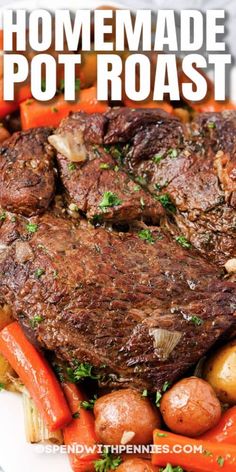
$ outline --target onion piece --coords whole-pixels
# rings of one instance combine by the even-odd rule
[[[226,262],[224,266],[227,272],[230,273],[236,273],[236,258],[231,258],[233,259],[230,259]]]
[[[120,443],[121,445],[125,445],[129,443],[134,437],[135,436],[135,432],[131,431],[124,431],[124,432],[121,438]]]
[[[72,162],[81,162],[85,161],[87,157],[87,153],[86,148],[83,141],[82,133],[77,132],[76,136],[70,133],[64,135],[56,134],[49,136],[48,140],[51,145],[60,153],[67,158]]]
[[[157,328],[153,328],[149,329],[149,335],[153,337],[155,339],[154,340],[153,344],[156,351],[157,356],[162,360],[164,361],[168,359],[171,353],[177,345],[182,337],[182,333],[177,331],[168,331],[167,329]]]
[[[63,444],[63,439],[62,432],[59,430],[52,432],[49,431],[44,421],[39,413],[37,408],[34,402],[30,396],[26,388],[23,391],[23,406],[24,410],[25,430],[26,438],[27,442],[34,444],[35,443],[48,443],[60,445]]]

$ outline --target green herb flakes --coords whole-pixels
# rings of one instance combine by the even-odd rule
[[[157,432],[156,435],[156,437],[167,437],[169,436],[165,433],[163,433]]]
[[[172,158],[176,158],[178,155],[178,150],[175,148],[172,149],[172,148],[168,150],[168,155]]]
[[[163,207],[169,211],[173,213],[177,212],[176,211],[176,209],[170,198],[170,196],[166,193],[167,194],[158,195],[160,196],[155,196],[155,199],[160,202]]]
[[[103,169],[106,170],[110,168],[109,164],[107,163],[101,163],[99,167],[101,168],[99,169]]]
[[[94,467],[96,472],[109,472],[116,469],[120,464],[121,464],[122,460],[120,456],[115,456],[108,450],[109,451],[104,450],[102,453],[102,457],[94,462]]]
[[[210,129],[212,129],[216,128],[216,123],[215,122],[211,122],[211,121],[207,123],[207,127]]]
[[[184,248],[190,249],[189,248],[191,247],[191,243],[183,236],[179,236],[175,237],[176,242],[182,246]]]
[[[74,172],[72,171],[76,170],[76,164],[73,162],[69,162],[71,163],[68,163],[67,167],[70,172]]]
[[[2,212],[0,215],[0,221],[5,221],[7,216],[6,213],[7,212]]]
[[[26,225],[26,229],[29,233],[33,233],[37,232],[38,228],[38,225],[33,223],[29,223]]]
[[[96,380],[100,377],[92,372],[93,371],[93,367],[91,364],[87,363],[75,363],[75,368],[69,367],[66,369],[69,381],[73,383],[79,382],[81,380],[85,378],[88,378]]]
[[[103,195],[102,201],[100,202],[99,206],[101,209],[105,209],[111,207],[117,206],[122,204],[122,202],[118,197],[117,195],[109,191],[106,191]]]
[[[200,326],[204,323],[203,319],[195,315],[194,315],[190,317],[189,320],[192,323],[196,326]]]
[[[164,157],[164,154],[160,153],[158,155],[158,153],[154,155],[152,159],[154,163],[158,164]]]
[[[80,403],[81,408],[85,409],[86,410],[93,410],[95,402],[96,402],[97,398],[96,394],[93,399],[85,400]]]
[[[143,240],[148,242],[148,243],[152,244],[156,241],[155,240],[153,237],[151,230],[147,229],[144,229],[138,232],[138,234],[139,238]]]
[[[223,467],[225,460],[222,456],[220,456],[217,458],[217,462],[220,467]]]
[[[31,320],[30,318],[30,325],[32,329],[36,328],[44,319],[43,317],[39,315],[35,315]]]
[[[34,273],[35,277],[39,279],[44,273],[45,275],[45,269],[41,268],[37,268]]]

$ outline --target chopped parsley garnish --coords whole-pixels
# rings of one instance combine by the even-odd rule
[[[213,129],[216,128],[216,123],[214,122],[208,122],[207,126],[208,126],[209,129]]]
[[[44,273],[45,275],[45,269],[41,268],[37,268],[35,271],[34,276],[35,274],[35,277],[39,279]]]
[[[110,167],[108,163],[101,163],[99,167],[101,168],[99,169],[109,169]]]
[[[137,192],[142,188],[138,185],[135,185],[134,187],[134,191]]]
[[[155,403],[157,407],[160,407],[160,401],[162,397],[162,393],[159,391],[157,391],[156,394]]]
[[[203,451],[203,455],[205,455],[207,457],[211,457],[213,455],[211,451],[207,450],[205,450]]]
[[[69,381],[73,383],[79,382],[81,379],[88,378],[96,380],[100,377],[92,372],[93,368],[92,364],[86,363],[78,363],[80,364],[76,364],[74,368],[70,367],[66,369]]]
[[[38,228],[38,225],[33,223],[28,223],[26,226],[26,228],[29,233],[33,233],[37,232]]]
[[[176,212],[176,209],[170,198],[171,197],[167,194],[161,194],[163,195],[156,196],[155,199],[160,202],[162,206],[171,212],[174,213]]]
[[[76,412],[72,414],[73,419],[78,419],[80,417],[80,413],[78,412]]]
[[[110,153],[110,148],[111,150],[110,146],[104,146],[103,148],[106,153]]]
[[[223,467],[225,460],[222,456],[220,456],[217,458],[217,462],[220,467]]]
[[[114,171],[117,172],[119,171],[119,166],[117,164],[114,168]]]
[[[112,153],[113,157],[118,159],[119,161],[121,160],[123,156],[122,155],[122,151],[120,147],[118,146],[120,145],[117,145],[112,148]]]
[[[53,278],[56,279],[57,279],[58,275],[58,270],[54,270],[53,273]]]
[[[171,384],[169,383],[171,382],[165,381],[162,388],[162,392],[166,392],[167,390],[170,386]]]
[[[165,433],[163,433],[157,432],[156,435],[158,437],[167,437],[169,436]]]
[[[58,108],[54,107],[51,108],[52,113],[57,113],[58,112]]]
[[[82,408],[86,410],[93,410],[95,402],[96,402],[97,398],[96,394],[94,397],[94,398],[87,401],[85,400],[86,401],[81,401],[80,405],[81,407]]]
[[[33,329],[37,327],[44,319],[43,317],[39,315],[35,315],[31,320],[30,318],[30,324]]]
[[[176,158],[178,155],[178,150],[176,148],[172,148],[168,150],[168,155],[173,158]]]
[[[190,249],[189,248],[191,247],[191,243],[183,236],[179,236],[175,237],[176,242],[182,246],[184,248]]]
[[[161,468],[160,471],[161,472],[184,472],[184,471],[181,466],[178,466],[174,467],[170,464],[168,463],[165,468]]]
[[[195,315],[194,315],[190,317],[189,320],[192,323],[196,326],[201,326],[203,323],[204,322],[203,319]]]
[[[2,383],[0,383],[0,391],[4,390],[5,389],[5,385]]]
[[[2,212],[0,215],[0,221],[5,221],[7,214],[6,216],[6,212]]]
[[[158,153],[154,155],[152,159],[153,161],[154,162],[158,164],[164,157],[164,154],[159,153],[158,155]]]
[[[67,166],[68,170],[72,172],[73,171],[76,169],[76,164],[72,162],[70,162]]]
[[[122,460],[120,456],[115,456],[109,451],[104,450],[102,453],[102,457],[94,462],[94,467],[96,472],[108,472],[112,470],[114,470],[121,464]]]
[[[151,244],[152,244],[156,241],[155,240],[153,237],[151,230],[147,229],[144,229],[138,232],[138,234],[139,238],[146,241]]]
[[[148,395],[148,390],[146,389],[144,389],[141,396],[143,397],[147,397]]]
[[[111,207],[117,206],[122,204],[122,202],[118,197],[117,195],[109,191],[106,191],[103,195],[102,201],[100,202],[99,206],[101,209],[105,209]]]
[[[162,387],[161,391],[157,391],[156,394],[155,403],[157,407],[160,407],[160,401],[162,397],[163,393],[165,393],[170,386],[170,383],[167,381],[165,381]]]

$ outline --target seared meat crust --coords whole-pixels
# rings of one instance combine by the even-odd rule
[[[28,216],[43,212],[47,209],[55,194],[55,172],[53,167],[54,159],[54,154],[53,149],[49,144],[47,140],[52,131],[50,128],[38,128],[27,131],[14,133],[8,140],[6,140],[0,149],[0,205],[5,209]]]
[[[26,219],[18,217],[14,222],[9,214],[0,229],[2,248],[0,267],[2,275],[0,282],[2,293],[6,301],[14,307],[15,315],[28,331],[34,329],[34,336],[42,347],[56,352],[58,356],[72,364],[74,360],[91,363],[99,370],[102,364],[107,365],[100,382],[122,387],[133,386],[139,389],[147,388],[152,391],[160,389],[165,381],[173,382],[201,357],[212,344],[235,322],[233,314],[236,307],[236,284],[220,280],[221,275],[215,266],[200,257],[195,250],[184,249],[168,235],[156,228],[151,228],[151,241],[143,240],[138,230],[131,233],[115,233],[102,228],[95,228],[83,221],[78,225],[67,219],[48,213],[42,216],[31,219],[35,232],[29,234]],[[36,315],[41,319],[40,323],[33,323]]]

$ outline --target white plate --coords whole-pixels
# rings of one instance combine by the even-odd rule
[[[1,392],[0,395],[0,466],[6,472],[71,472],[67,457],[63,454],[51,454],[49,455],[37,453],[37,446],[27,444],[25,440],[24,428],[23,411],[21,396],[13,393]],[[53,0],[53,8],[68,8],[72,10],[78,8],[93,9],[105,4],[127,8],[127,2],[115,2],[108,0],[78,0]],[[21,8],[29,10],[36,8],[48,8],[49,4],[48,0],[28,0],[11,3],[7,3],[6,8]],[[236,100],[236,68],[232,69],[231,92],[231,99]],[[135,2],[136,8],[145,3],[141,1],[139,5]],[[0,28],[1,26],[1,12],[0,14]]]

